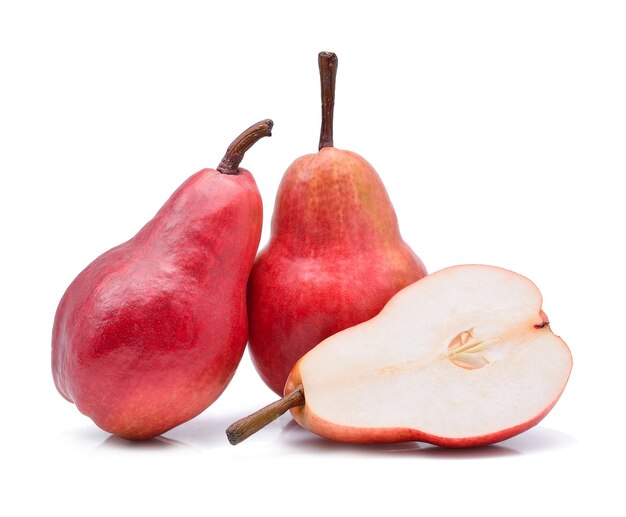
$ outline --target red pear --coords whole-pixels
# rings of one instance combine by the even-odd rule
[[[396,292],[424,276],[426,272],[422,263],[401,237],[395,212],[381,179],[371,165],[358,154],[333,147],[333,109],[337,57],[334,53],[322,52],[319,56],[322,92],[322,128],[318,153],[300,157],[288,168],[280,185],[275,204],[270,241],[255,262],[249,282],[248,305],[250,329],[250,351],[255,367],[267,385],[277,393],[281,393],[290,370],[300,357],[328,336],[373,317]]]
[[[507,439],[537,424],[555,405],[566,385],[572,366],[571,354],[565,342],[553,333],[543,311],[541,293],[530,280],[513,272],[490,266],[469,265],[452,267],[432,274],[397,293],[375,318],[329,337],[299,360],[286,383],[285,398],[230,426],[227,432],[230,443],[238,443],[288,409],[299,424],[317,434],[337,441],[359,443],[421,441],[448,447],[482,446]]]
[[[217,169],[204,169],[193,175],[180,186],[154,217],[130,240],[104,253],[84,269],[67,289],[56,312],[52,341],[52,370],[56,387],[62,395],[104,430],[128,439],[139,440],[152,438],[194,417],[215,401],[229,383],[242,356],[248,337],[246,285],[260,239],[262,220],[262,203],[255,181],[249,172],[238,167],[246,150],[260,138],[271,134],[272,121],[266,120],[250,127],[233,142]]]

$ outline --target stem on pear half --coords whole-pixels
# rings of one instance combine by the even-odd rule
[[[271,136],[271,132],[273,125],[273,121],[268,118],[251,126],[243,132],[231,143],[217,169],[220,173],[232,175],[238,174],[239,165],[247,151],[260,139],[267,136]]]
[[[270,404],[256,412],[248,416],[243,418],[229,426],[226,433],[228,440],[232,445],[236,445],[261,429],[276,419],[290,409],[305,404],[305,399],[302,385],[298,385],[292,392],[281,399]]]
[[[335,53],[329,52],[320,52],[318,59],[320,74],[322,106],[322,122],[319,146],[319,150],[325,147],[334,147],[333,136],[333,121],[335,94],[335,88],[338,59]]]

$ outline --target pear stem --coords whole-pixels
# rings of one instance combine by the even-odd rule
[[[333,136],[333,123],[336,75],[338,63],[338,59],[335,53],[329,52],[320,52],[318,58],[321,86],[322,110],[322,121],[319,145],[319,150],[325,147],[334,147]]]
[[[232,175],[238,174],[239,170],[239,166],[246,152],[260,139],[267,136],[271,136],[271,132],[273,125],[273,121],[269,119],[265,119],[251,126],[243,132],[231,143],[217,169],[220,173]]]
[[[228,440],[232,445],[236,445],[261,429],[276,419],[290,409],[299,406],[304,405],[305,401],[303,386],[300,384],[290,393],[281,399],[272,403],[252,414],[239,420],[228,427],[226,433]]]

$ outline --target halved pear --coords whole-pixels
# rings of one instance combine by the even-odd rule
[[[554,406],[566,385],[572,366],[571,352],[561,338],[553,334],[543,311],[541,294],[533,282],[518,274],[493,266],[467,265],[440,270],[407,287],[394,296],[375,318],[329,337],[304,356],[293,369],[284,389],[293,416],[299,424],[317,434],[334,440],[357,443],[421,441],[448,447],[480,446],[504,440],[537,424]]]

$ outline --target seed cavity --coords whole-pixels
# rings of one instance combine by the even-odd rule
[[[447,359],[454,364],[462,369],[473,370],[485,367],[493,362],[493,356],[494,346],[499,340],[497,339],[479,340],[474,337],[474,328],[459,332],[450,342],[448,346]]]

